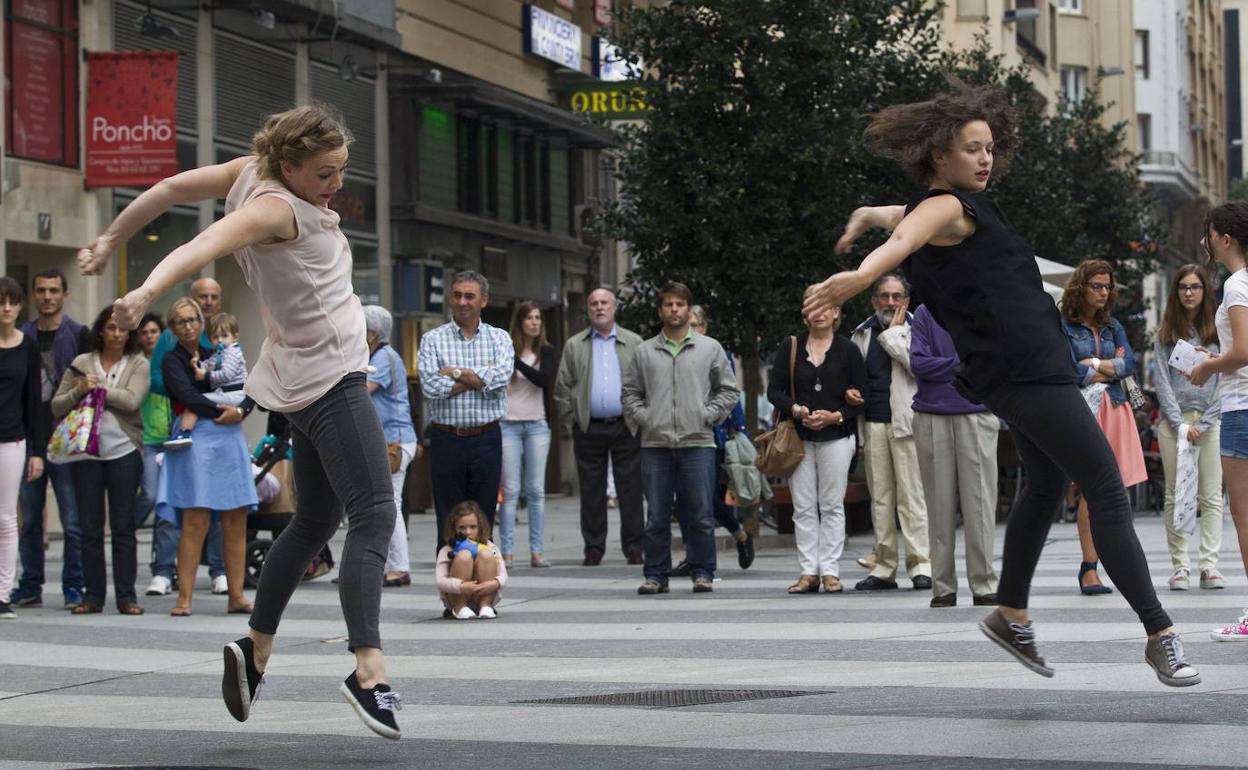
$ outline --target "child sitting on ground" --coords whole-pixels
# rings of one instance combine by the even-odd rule
[[[464,501],[453,507],[448,516],[444,535],[446,544],[438,552],[436,566],[436,584],[445,608],[443,617],[463,620],[473,618],[492,619],[498,616],[493,606],[499,593],[507,580],[506,566],[498,549],[490,540],[489,524],[477,503],[473,501]]]
[[[199,361],[197,357],[192,359],[193,372],[197,388],[202,387],[207,398],[215,403],[238,407],[244,400],[243,390],[247,374],[246,362],[239,341],[239,325],[236,317],[227,313],[218,313],[208,321],[207,332],[215,347],[215,354],[206,361]],[[199,418],[192,412],[184,409],[179,418],[174,435],[164,443],[164,449],[181,449],[191,445],[192,441],[191,433]]]

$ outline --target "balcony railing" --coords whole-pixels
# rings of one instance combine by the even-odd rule
[[[1026,55],[1034,60],[1041,67],[1045,66],[1047,55],[1029,38],[1018,32],[1016,35],[1016,44]]]

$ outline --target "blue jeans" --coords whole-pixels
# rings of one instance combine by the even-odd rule
[[[69,466],[45,463],[45,473],[35,481],[23,481],[19,491],[19,501],[22,519],[22,529],[19,539],[19,552],[23,571],[17,590],[24,595],[41,596],[45,578],[45,563],[43,514],[46,501],[47,483],[51,481],[58,505],[64,537],[63,563],[61,580],[63,592],[72,589],[83,590],[84,582],[81,554],[81,532],[77,504]]]
[[[503,500],[500,512],[500,547],[504,556],[513,554],[517,502],[522,489],[526,496],[529,525],[530,553],[541,553],[543,549],[544,485],[551,434],[548,423],[544,420],[506,421],[501,423],[502,437],[502,480]]]
[[[1220,456],[1241,459],[1248,459],[1248,410],[1235,410],[1221,414],[1220,443]]]
[[[181,530],[176,523],[156,517],[153,524],[152,552],[149,566],[152,576],[162,576],[172,581],[176,574],[176,559]],[[135,510],[136,527],[141,526],[153,510],[160,467],[154,458],[165,450],[159,445],[144,445],[143,450],[143,476]],[[214,578],[225,573],[223,557],[223,543],[219,521],[212,519],[205,541],[205,547],[210,577]]]
[[[641,473],[647,504],[646,540],[644,550],[644,577],[666,585],[671,568],[671,518],[672,501],[675,496],[677,517],[688,538],[686,545],[686,556],[692,578],[712,579],[716,568],[716,555],[712,501],[716,476],[714,447],[698,447],[674,449],[643,447],[641,451]]]

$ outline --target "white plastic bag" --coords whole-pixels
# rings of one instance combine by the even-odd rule
[[[1188,440],[1187,425],[1182,423],[1178,432],[1176,469],[1174,489],[1174,529],[1190,534],[1195,532],[1198,506],[1198,484],[1197,447]]]

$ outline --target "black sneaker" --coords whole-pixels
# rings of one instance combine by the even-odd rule
[[[340,692],[366,726],[382,737],[398,740],[401,734],[394,717],[394,712],[401,709],[401,699],[398,693],[392,691],[387,684],[379,684],[367,689],[360,687],[354,670],[340,686]]]
[[[919,575],[912,579],[913,590],[932,590],[932,581],[930,577],[923,575]]]
[[[978,624],[981,631],[990,639],[1011,654],[1026,667],[1036,673],[1049,678],[1053,677],[1054,671],[1036,651],[1034,626],[1030,623],[1024,625],[1010,622],[1001,614],[1000,610],[996,610]]]
[[[254,643],[248,636],[225,645],[223,652],[224,660],[224,670],[222,684],[222,694],[229,713],[239,722],[246,721],[264,683],[264,675],[256,669],[254,662]]]
[[[8,602],[0,602],[0,619],[14,619],[17,617],[11,606]]]
[[[691,568],[686,559],[682,559],[678,564],[673,567],[668,576],[677,577],[688,577],[691,573]]]
[[[755,551],[752,537],[746,531],[746,538],[742,541],[737,541],[736,546],[738,554],[738,559],[739,567],[744,570],[749,568],[753,563],[755,556]]]
[[[854,591],[863,591],[896,590],[899,585],[894,581],[888,581],[872,575],[871,575],[855,584]]]

